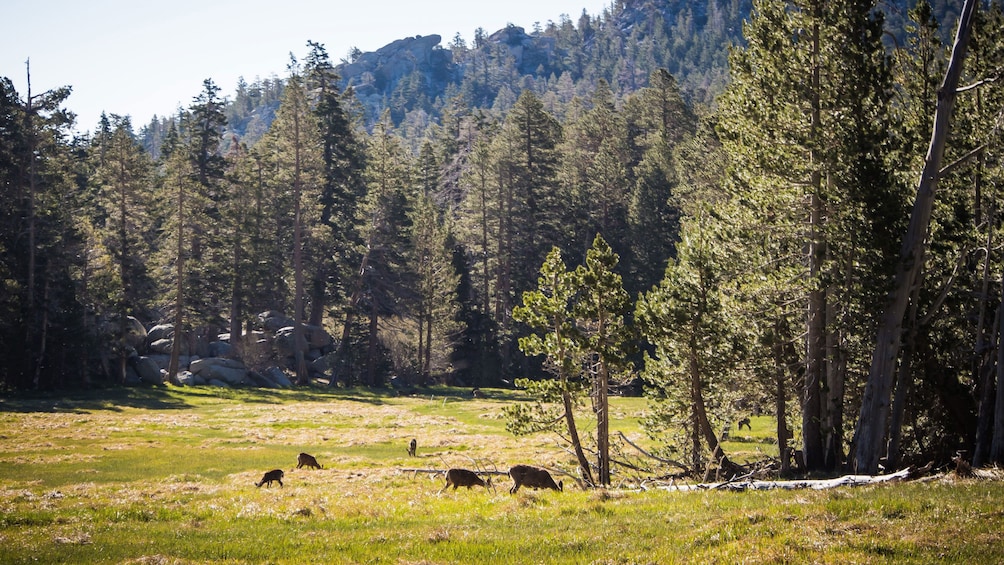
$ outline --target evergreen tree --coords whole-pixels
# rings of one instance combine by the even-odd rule
[[[654,410],[647,423],[649,429],[663,436],[671,452],[677,450],[690,454],[691,473],[700,473],[707,455],[726,473],[733,474],[738,470],[728,459],[714,430],[732,420],[731,384],[728,378],[734,371],[739,352],[734,348],[736,332],[729,315],[729,299],[722,285],[729,273],[722,268],[720,252],[715,249],[716,234],[709,213],[705,211],[684,222],[677,260],[671,261],[661,284],[644,295],[637,305],[636,317],[640,330],[655,347],[654,356],[648,357],[644,377],[651,387]],[[685,430],[686,438],[666,437],[678,430]]]
[[[583,355],[575,338],[575,323],[572,311],[576,289],[575,274],[567,269],[556,246],[547,256],[540,270],[538,290],[523,293],[522,305],[514,308],[513,318],[526,324],[536,332],[519,339],[520,349],[528,355],[545,355],[545,368],[555,376],[557,380],[541,380],[519,379],[517,384],[539,399],[538,404],[532,408],[524,404],[514,404],[503,409],[508,418],[507,428],[517,435],[551,429],[563,425],[577,460],[581,477],[588,487],[594,485],[592,469],[586,457],[575,417],[575,406],[579,403],[584,387],[581,371]],[[552,408],[550,404],[558,401],[562,404],[559,409]]]
[[[661,69],[652,74],[649,86],[627,100],[625,111],[630,133],[628,144],[633,153],[632,158],[634,183],[628,196],[627,218],[629,239],[632,243],[626,266],[629,273],[627,287],[633,293],[649,288],[659,280],[668,259],[672,257],[680,215],[673,202],[674,191],[677,184],[674,148],[695,130],[696,121],[691,111],[684,102],[674,77],[665,70]]]
[[[561,128],[555,119],[545,112],[539,99],[531,91],[524,91],[503,124],[490,149],[496,194],[494,207],[497,211],[498,230],[496,235],[498,259],[496,274],[494,311],[502,343],[503,364],[506,369],[512,359],[509,345],[513,330],[510,320],[513,296],[532,285],[533,276],[529,266],[541,263],[548,247],[556,244],[567,248],[569,239],[561,222],[564,205],[557,190],[557,145],[561,138]]]
[[[444,224],[429,195],[423,192],[417,195],[411,211],[411,265],[415,273],[417,297],[415,314],[418,324],[417,366],[422,382],[431,382],[434,351],[441,362],[449,356],[449,348],[457,329],[454,321],[457,313],[456,289],[460,279],[455,271],[449,246],[450,236],[448,227]]]
[[[389,114],[385,114],[368,143],[366,176],[367,194],[359,209],[364,247],[354,290],[349,300],[338,357],[340,364],[345,359],[351,330],[357,316],[368,315],[366,370],[366,385],[379,387],[384,385],[384,375],[381,369],[383,355],[380,337],[380,318],[404,314],[397,304],[414,300],[409,289],[413,288],[406,269],[407,236],[410,228],[408,213],[411,197],[410,161],[404,152],[398,139],[392,134]]]
[[[91,286],[92,290],[103,286],[104,296],[92,295],[95,299],[91,304],[101,312],[118,317],[118,335],[126,335],[128,318],[143,310],[151,296],[152,284],[147,269],[146,260],[150,251],[150,243],[146,233],[151,223],[150,213],[152,200],[152,162],[134,137],[129,117],[123,118],[113,115],[106,130],[103,126],[94,140],[96,164],[92,178],[97,194],[96,219],[101,240],[93,242],[108,251],[110,262],[106,264],[96,263],[89,276],[108,281],[105,285]],[[129,350],[119,348],[118,380],[124,381]]]
[[[803,270],[799,283],[805,306],[804,378],[799,391],[801,401],[803,450],[808,469],[835,469],[843,461],[843,415],[846,372],[855,351],[849,330],[876,324],[872,314],[880,290],[856,282],[880,277],[889,267],[888,234],[902,214],[904,194],[888,172],[887,152],[889,143],[891,82],[882,36],[882,18],[870,2],[795,3],[763,1],[754,4],[754,15],[745,30],[749,46],[732,54],[733,82],[722,99],[719,125],[724,146],[731,159],[737,197],[774,227],[781,256],[796,262],[778,268],[799,265]]]
[[[81,331],[73,278],[79,238],[72,215],[80,193],[73,177],[76,165],[68,137],[75,117],[62,107],[70,93],[69,86],[38,93],[32,91],[30,66],[26,65],[28,87],[23,99],[7,78],[0,82],[0,158],[3,199],[1,247],[4,251],[0,271],[6,275],[2,310],[11,314],[0,326],[0,340],[8,349],[22,353],[5,360],[0,378],[5,385],[16,388],[46,388],[65,384],[68,377],[80,374],[74,367],[84,355],[82,342],[67,342],[72,331]]]
[[[625,320],[630,304],[628,294],[623,288],[621,276],[615,272],[618,258],[602,236],[597,234],[585,257],[585,264],[578,267],[575,271],[574,283],[579,293],[573,311],[577,328],[575,335],[585,356],[583,360],[585,365],[584,369],[592,382],[592,394],[593,408],[597,421],[597,478],[600,484],[606,486],[610,485],[611,463],[609,435],[610,416],[609,403],[609,389],[611,384],[625,381],[623,374],[631,369],[627,358],[633,347],[633,335]]]
[[[358,259],[347,251],[358,246],[359,236],[356,221],[356,206],[366,192],[362,174],[364,166],[364,154],[351,119],[345,108],[344,95],[337,86],[340,80],[322,44],[308,42],[309,52],[305,61],[305,79],[319,130],[322,166],[322,183],[320,196],[321,212],[320,220],[325,229],[324,237],[315,238],[316,245],[320,248],[311,253],[314,260],[311,288],[311,311],[309,323],[315,326],[322,325],[326,305],[331,301],[329,295],[341,287]]]
[[[601,81],[593,95],[592,107],[565,128],[565,138],[560,148],[561,162],[560,175],[563,187],[571,205],[564,217],[563,223],[575,226],[573,242],[585,250],[591,237],[601,232],[616,248],[626,249],[629,244],[626,240],[628,195],[631,181],[628,174],[630,157],[624,120],[615,107],[613,94],[605,82]]]
[[[319,198],[323,176],[323,162],[319,151],[321,147],[316,117],[311,108],[304,76],[297,61],[291,57],[288,78],[279,110],[265,141],[270,150],[268,156],[275,161],[270,165],[272,190],[288,191],[288,208],[283,209],[287,215],[284,224],[291,230],[289,267],[294,282],[292,292],[293,321],[293,365],[297,384],[304,385],[310,381],[305,354],[308,347],[305,327],[307,266],[312,262],[307,255],[312,231],[310,227],[320,219]]]
[[[179,384],[180,359],[191,322],[193,283],[192,268],[189,261],[194,255],[196,226],[205,207],[198,183],[196,171],[187,151],[189,140],[183,137],[177,129],[172,128],[165,140],[162,155],[161,175],[158,195],[168,213],[163,225],[165,242],[161,250],[159,263],[164,266],[161,284],[166,288],[162,295],[166,305],[173,314],[173,341],[167,376],[171,384]],[[190,350],[186,348],[185,354],[191,354]]]

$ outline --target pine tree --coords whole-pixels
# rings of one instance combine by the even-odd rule
[[[721,251],[716,248],[715,222],[706,210],[684,221],[676,260],[671,261],[659,286],[644,294],[637,306],[635,317],[641,331],[655,347],[654,356],[647,358],[644,376],[651,387],[654,411],[646,424],[651,431],[663,435],[670,447],[690,454],[691,473],[699,474],[708,453],[721,470],[733,475],[737,470],[724,453],[714,429],[731,420],[728,375],[732,374],[738,352],[734,347],[737,333],[730,322],[728,298],[722,284],[730,274],[723,269]],[[675,433],[677,426],[687,432],[686,441],[664,436],[665,432]]]
[[[593,95],[592,107],[565,128],[565,138],[560,148],[561,162],[560,176],[564,191],[571,205],[562,223],[575,225],[573,242],[585,250],[596,233],[602,233],[612,246],[626,248],[627,213],[628,195],[631,181],[629,175],[629,151],[624,120],[615,107],[613,94],[605,82],[601,81]]]
[[[886,152],[889,146],[891,85],[888,62],[881,41],[882,19],[870,2],[807,2],[794,5],[766,0],[754,4],[754,16],[744,30],[749,46],[732,54],[733,81],[721,101],[719,126],[724,148],[734,166],[731,177],[738,198],[772,226],[777,238],[770,243],[789,264],[771,263],[777,269],[799,266],[803,272],[790,291],[802,294],[805,306],[804,381],[800,389],[803,450],[808,469],[834,469],[843,462],[843,413],[846,368],[853,349],[849,330],[874,324],[875,295],[865,286],[846,284],[882,275],[889,265],[888,230],[903,207],[903,193],[889,173]],[[754,246],[765,242],[754,232]],[[780,319],[776,327],[790,326]]]
[[[593,474],[580,438],[575,417],[575,407],[583,390],[581,375],[583,355],[575,338],[575,323],[572,310],[576,288],[575,273],[568,271],[561,257],[560,249],[554,246],[542,265],[537,290],[524,292],[521,306],[513,309],[513,318],[526,324],[536,332],[519,339],[520,349],[528,355],[545,355],[545,368],[558,379],[538,381],[527,379],[518,380],[517,385],[526,388],[529,393],[539,398],[541,402],[533,409],[521,403],[503,408],[508,419],[507,428],[517,435],[554,428],[560,421],[564,426],[579,466],[580,475],[588,486],[594,485]],[[560,401],[561,407],[558,411],[548,407],[548,403]]]
[[[685,103],[674,77],[665,70],[661,69],[652,74],[649,87],[638,92],[627,101],[625,109],[630,135],[628,143],[632,153],[633,185],[628,196],[628,237],[632,245],[626,261],[626,268],[629,273],[627,287],[631,293],[641,291],[657,283],[668,261],[672,257],[680,213],[672,201],[677,183],[674,150],[679,143],[694,131],[696,121],[691,111]]]
[[[188,140],[182,137],[177,129],[172,128],[165,140],[162,155],[162,170],[158,195],[168,212],[163,227],[166,236],[159,263],[170,268],[163,271],[169,273],[160,280],[166,290],[163,294],[165,302],[173,313],[173,339],[167,377],[172,384],[180,385],[178,377],[183,343],[187,334],[185,325],[191,326],[191,320],[192,268],[188,261],[193,255],[193,247],[195,228],[199,222],[198,218],[205,208],[198,186],[196,171],[187,151]],[[183,123],[186,117],[182,114],[181,119]]]
[[[274,189],[289,191],[288,225],[292,232],[290,269],[294,283],[292,291],[294,368],[297,384],[304,385],[309,383],[309,374],[306,360],[307,342],[304,325],[306,321],[305,312],[308,242],[310,238],[310,226],[318,220],[320,186],[322,182],[322,163],[316,115],[311,110],[304,76],[298,63],[292,56],[288,68],[289,74],[279,111],[267,137],[267,144],[273,148],[270,157],[275,159],[272,182]]]
[[[524,91],[493,140],[490,150],[493,187],[496,192],[493,205],[497,213],[497,231],[495,235],[497,254],[494,313],[501,339],[504,370],[508,370],[512,357],[510,345],[514,329],[510,322],[514,296],[532,286],[533,276],[530,265],[540,264],[548,248],[553,245],[567,247],[568,241],[561,224],[563,204],[557,190],[557,145],[561,138],[561,128],[557,121],[545,111],[539,99],[531,91]]]
[[[630,305],[628,293],[623,288],[621,276],[615,272],[619,258],[598,233],[585,257],[585,264],[575,269],[574,284],[579,293],[573,311],[577,331],[575,335],[584,354],[585,371],[592,381],[593,409],[597,419],[597,451],[598,483],[607,487],[610,483],[610,456],[609,429],[610,422],[609,391],[611,384],[625,381],[622,374],[631,371],[627,356],[632,353],[633,335],[625,320]]]
[[[353,292],[349,299],[338,356],[339,360],[345,360],[351,330],[357,316],[368,315],[368,342],[366,360],[366,385],[377,387],[384,386],[383,375],[380,369],[382,355],[380,337],[380,318],[404,313],[396,306],[400,302],[413,299],[408,290],[410,286],[405,265],[406,242],[410,227],[408,212],[411,199],[410,161],[404,152],[399,139],[393,135],[389,116],[386,112],[368,143],[366,176],[367,194],[359,209],[362,238],[365,244]]]
[[[26,64],[27,91],[22,99],[8,79],[0,81],[0,121],[4,129],[0,136],[0,164],[5,168],[0,175],[4,192],[1,246],[5,251],[0,269],[6,275],[3,308],[11,314],[0,326],[0,340],[8,349],[23,353],[5,361],[0,378],[7,386],[24,389],[56,386],[66,381],[66,376],[79,374],[66,361],[83,357],[83,347],[52,348],[53,344],[68,338],[61,332],[80,330],[72,277],[79,238],[74,226],[75,200],[81,195],[72,175],[76,166],[68,139],[74,116],[62,107],[71,90],[68,86],[37,93],[32,91],[30,65]]]
[[[320,196],[321,212],[320,220],[327,233],[315,240],[317,248],[312,254],[314,264],[311,286],[311,312],[309,323],[315,326],[322,325],[325,307],[330,301],[328,294],[344,285],[343,277],[348,276],[355,264],[356,258],[346,252],[358,245],[359,237],[356,221],[356,206],[366,192],[362,176],[364,165],[364,153],[351,119],[345,108],[344,96],[350,94],[339,91],[339,78],[323,45],[308,40],[309,52],[305,61],[305,79],[319,130],[322,166],[322,183]]]
[[[152,162],[134,137],[129,119],[113,115],[107,129],[98,130],[106,135],[96,136],[96,164],[92,179],[96,186],[97,220],[100,226],[101,248],[107,249],[111,263],[104,266],[111,272],[102,273],[102,265],[98,264],[91,276],[107,279],[111,283],[103,288],[112,295],[97,298],[94,303],[99,311],[118,316],[118,335],[125,335],[127,318],[145,307],[152,287],[147,268],[146,259],[149,255],[150,247],[146,232],[151,224],[149,215],[152,199]],[[125,380],[128,351],[120,347],[118,376],[120,380]]]

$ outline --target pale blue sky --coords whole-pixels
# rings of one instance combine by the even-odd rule
[[[565,13],[576,23],[583,10],[597,17],[613,0],[326,0],[173,0],[162,2],[135,0],[0,0],[4,31],[0,36],[0,74],[11,79],[22,98],[27,94],[25,61],[30,58],[32,93],[68,84],[74,89],[65,106],[78,114],[77,130],[93,130],[102,111],[131,116],[137,130],[155,115],[172,115],[178,107],[187,107],[200,91],[203,80],[211,77],[226,96],[232,95],[239,76],[251,83],[257,77],[284,76],[290,52],[302,59],[309,39],[323,44],[336,64],[354,46],[368,52],[407,36],[440,34],[445,47],[458,32],[470,43],[476,28],[483,27],[489,34],[511,23],[530,30],[535,22],[559,21]]]

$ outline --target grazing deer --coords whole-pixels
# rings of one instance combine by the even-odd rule
[[[279,483],[280,487],[284,486],[283,485],[282,480],[284,473],[281,469],[275,469],[265,473],[261,481],[256,483],[256,487],[260,487],[265,483],[268,489],[274,480]]]
[[[451,486],[456,490],[458,486],[464,486],[469,489],[474,485],[485,487],[487,491],[488,488],[494,489],[490,477],[483,480],[474,472],[467,469],[453,468],[448,470],[446,477],[446,484],[439,492],[441,493]]]
[[[511,494],[515,494],[521,486],[531,487],[536,489],[541,488],[549,488],[558,491],[563,491],[563,483],[559,481],[557,484],[546,470],[536,467],[525,465],[515,465],[509,471],[509,475],[513,480],[514,484],[510,491]]]
[[[417,444],[417,440],[413,438],[410,442],[409,444],[408,451],[409,456],[416,456]]]
[[[751,431],[750,421],[750,417],[745,417],[741,419],[740,419],[738,423],[738,429],[741,430],[744,426],[749,430]]]
[[[300,468],[304,466],[320,469],[323,467],[317,462],[315,457],[310,455],[306,453],[301,452],[298,456],[297,461],[298,461],[297,468]]]

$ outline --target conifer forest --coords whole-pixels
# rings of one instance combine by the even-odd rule
[[[652,406],[644,426],[685,469],[732,465],[719,446],[719,430],[749,414],[774,416],[783,471],[875,473],[961,457],[976,467],[1004,463],[1004,212],[1004,13],[1000,0],[616,0],[602,14],[476,33],[473,42],[416,37],[389,44],[378,57],[356,51],[337,60],[314,40],[300,47],[282,76],[254,79],[225,94],[209,76],[186,108],[141,124],[109,111],[97,124],[75,124],[70,86],[42,92],[16,92],[9,76],[0,83],[0,394],[136,386],[317,386],[413,389],[431,385],[525,389],[551,407],[514,406],[509,414],[517,434],[557,424],[574,438],[571,406],[584,403],[596,410],[596,449],[606,455],[606,395],[647,395]],[[596,467],[575,449],[587,483],[609,484],[609,456]]]

